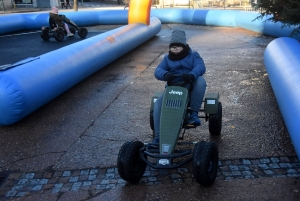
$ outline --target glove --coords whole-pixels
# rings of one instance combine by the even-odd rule
[[[183,74],[182,77],[184,81],[189,82],[194,82],[195,80],[195,79],[194,75],[190,74]]]
[[[165,81],[169,82],[173,80],[174,79],[174,75],[171,73],[169,72],[165,74],[164,77]]]

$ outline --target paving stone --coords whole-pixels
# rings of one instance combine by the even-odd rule
[[[232,171],[234,171],[239,170],[239,167],[235,165],[229,165],[229,169]]]
[[[280,158],[280,162],[285,162],[289,163],[290,161],[291,160],[287,157],[280,157],[279,160]]]
[[[264,164],[265,163],[270,163],[270,159],[266,158],[262,158],[261,157],[260,162]]]
[[[178,179],[182,177],[178,174],[171,174],[171,178],[174,179]]]
[[[239,160],[233,160],[232,163],[234,165],[240,165],[241,163],[241,161]]]
[[[296,170],[292,169],[288,169],[286,172],[288,173],[286,174],[297,174],[298,172]]]
[[[269,166],[270,168],[275,169],[280,168],[280,166],[276,163],[270,163]]]
[[[81,170],[80,175],[88,175],[89,174],[89,170]]]
[[[8,176],[8,180],[17,180],[21,177],[22,173],[13,173]]]
[[[71,171],[64,171],[62,175],[64,177],[70,177],[71,175]]]
[[[40,180],[41,179],[30,179],[28,182],[29,185],[35,185],[39,184]]]
[[[92,182],[90,181],[84,181],[82,185],[83,186],[91,186]]]
[[[253,165],[257,165],[260,164],[260,161],[256,159],[252,159],[254,160],[251,160],[251,162]]]
[[[18,192],[16,195],[16,197],[21,197],[26,195],[28,193],[24,192]]]
[[[111,174],[111,173],[115,173],[115,168],[108,168],[106,172],[106,173]]]
[[[90,175],[98,174],[98,169],[91,169],[90,171]]]
[[[35,173],[27,173],[25,177],[25,178],[29,179],[33,179],[35,175]]]
[[[248,165],[252,164],[250,160],[246,159],[243,159],[242,162],[244,165]]]
[[[97,177],[97,175],[89,175],[88,180],[95,180]],[[112,178],[113,178],[113,177],[112,176]]]
[[[266,173],[264,174],[270,175],[274,175],[274,172],[271,170],[262,170]]]
[[[144,176],[150,176],[151,175],[150,171],[145,171],[143,175]]]
[[[239,170],[250,170],[249,166],[245,165],[240,165],[238,166]]]
[[[115,177],[116,176],[112,173],[108,173],[107,175],[106,173],[106,178],[109,179],[111,179]]]
[[[106,185],[109,184],[109,180],[105,179],[107,180],[102,180],[100,184],[102,185]]]
[[[106,187],[106,189],[108,189],[115,188],[115,184],[108,184]]]
[[[69,182],[70,178],[68,177],[60,177],[58,180],[59,183],[65,183]]]
[[[274,163],[278,163],[280,161],[279,158],[275,157],[271,157],[270,160]]]
[[[232,161],[228,160],[222,162],[224,163],[222,164],[227,165],[232,165]]]
[[[258,167],[262,169],[269,169],[269,166],[266,164],[259,164]]]
[[[106,189],[106,185],[97,185],[96,188],[96,190],[105,190]]]
[[[58,171],[54,173],[53,176],[54,177],[58,177],[62,176],[62,172]]]
[[[152,182],[155,181],[157,181],[157,178],[155,177],[149,177],[148,180]]]
[[[6,195],[6,197],[12,197],[16,195],[17,193],[17,191],[8,191]]]
[[[41,184],[34,186],[32,189],[32,190],[37,191],[42,189],[43,185],[39,185]]]
[[[241,176],[243,174],[239,171],[232,171],[232,175],[235,176]]]
[[[78,177],[77,176],[75,177],[70,177],[68,181],[69,182],[73,183],[78,181]]]
[[[279,163],[279,166],[282,168],[292,168],[292,165],[289,163]]]
[[[178,168],[178,173],[187,173],[188,171],[188,169],[186,168]]]

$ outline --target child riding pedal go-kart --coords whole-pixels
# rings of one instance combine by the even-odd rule
[[[192,51],[186,43],[185,32],[180,30],[174,30],[172,34],[169,49],[169,53],[157,67],[154,74],[156,78],[163,81],[168,81],[164,92],[155,92],[151,102],[150,113],[150,126],[154,133],[153,140],[151,143],[143,143],[139,141],[129,141],[123,144],[119,152],[117,164],[119,173],[122,178],[129,182],[138,182],[142,177],[147,165],[153,168],[163,169],[172,168],[176,168],[192,160],[193,162],[193,177],[199,183],[206,186],[212,185],[217,175],[218,165],[218,150],[215,143],[203,141],[199,142],[189,142],[183,141],[186,129],[196,128],[202,124],[199,118],[205,118],[209,123],[209,131],[211,135],[216,136],[220,135],[222,123],[222,108],[218,93],[207,93],[205,96],[206,82],[202,76],[206,69],[203,61],[198,52]],[[204,99],[204,109],[200,108]],[[206,114],[199,117],[199,112]]]
[[[42,27],[42,29],[41,38],[46,41],[47,41],[52,37],[53,37],[59,42],[63,41],[63,40],[66,35],[70,37],[73,36],[78,30],[78,34],[81,38],[85,38],[87,36],[88,32],[86,28],[81,28],[77,26],[74,22],[69,19],[64,15],[60,15],[58,14],[58,10],[57,8],[53,6],[51,11],[49,14],[49,23],[50,27]],[[70,27],[70,29],[68,25],[72,26]]]

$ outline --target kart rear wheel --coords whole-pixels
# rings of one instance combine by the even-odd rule
[[[50,38],[49,31],[47,30],[42,30],[41,34],[41,38],[46,41],[48,41]]]
[[[118,155],[117,164],[118,171],[121,178],[131,183],[135,183],[139,182],[143,175],[145,171],[146,167],[146,163],[140,158],[139,153],[140,155],[140,150],[144,145],[142,142],[138,141],[129,141],[125,143],[124,143],[121,148]]]
[[[80,28],[79,27],[78,34],[81,38],[85,38],[87,36],[88,32],[86,28]]]
[[[54,37],[56,41],[60,42],[64,40],[64,36],[65,36],[64,32],[61,30],[56,30],[54,33]]]
[[[206,142],[202,141],[202,142],[196,144],[193,151],[193,175],[196,181],[200,184],[205,186],[209,186],[213,184],[215,180],[217,175],[218,165],[218,150],[216,144],[212,142]]]
[[[220,101],[218,104],[218,112],[215,114],[210,114],[209,117],[209,131],[211,135],[216,136],[217,136],[221,134],[222,124],[222,105]]]

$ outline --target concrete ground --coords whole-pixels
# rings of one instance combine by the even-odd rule
[[[267,45],[273,38],[236,28],[212,27],[171,24],[173,25],[163,25],[161,32],[145,43],[99,71],[14,125],[0,127],[0,170],[8,175],[0,189],[1,200],[158,200],[300,200],[300,186],[299,182],[300,166],[297,159],[274,96],[263,63],[263,53]],[[156,80],[153,75],[153,71],[168,51],[168,45],[172,30],[180,28],[186,31],[188,42],[194,51],[198,51],[205,61],[207,71],[204,77],[208,83],[207,92],[214,91],[219,92],[223,108],[223,124],[221,136],[216,138],[209,135],[207,123],[202,119],[202,126],[194,130],[188,130],[185,139],[191,141],[203,140],[216,142],[219,150],[220,161],[227,162],[254,160],[261,161],[253,171],[263,171],[265,175],[249,177],[221,177],[209,188],[200,186],[190,176],[184,177],[192,179],[174,180],[172,175],[161,182],[147,182],[134,185],[130,184],[116,185],[112,188],[101,189],[102,179],[98,184],[96,178],[93,189],[91,184],[85,188],[60,188],[56,191],[59,185],[70,182],[71,177],[65,182],[61,176],[68,173],[82,175],[83,170],[94,170],[101,171],[115,169],[118,151],[123,143],[128,140],[151,141],[152,133],[149,124],[149,112],[151,95],[156,91],[164,90],[164,83]],[[286,158],[295,158],[287,163],[282,162],[277,169],[286,172],[278,175],[266,174],[269,166],[264,170],[262,164],[265,158],[282,160]],[[36,177],[39,184],[47,180],[47,184],[38,189],[29,189],[29,184],[23,186],[22,182]],[[98,33],[118,26],[98,26],[88,28],[91,33]],[[40,46],[42,42],[39,37],[33,44]],[[13,48],[21,53],[25,49],[18,46]],[[283,169],[283,164],[290,164],[289,168]],[[7,47],[1,45],[0,51],[4,51]],[[51,183],[50,179],[61,178]],[[41,45],[51,45],[55,41]],[[185,167],[190,172],[189,164]],[[39,54],[33,50],[32,54]]]

